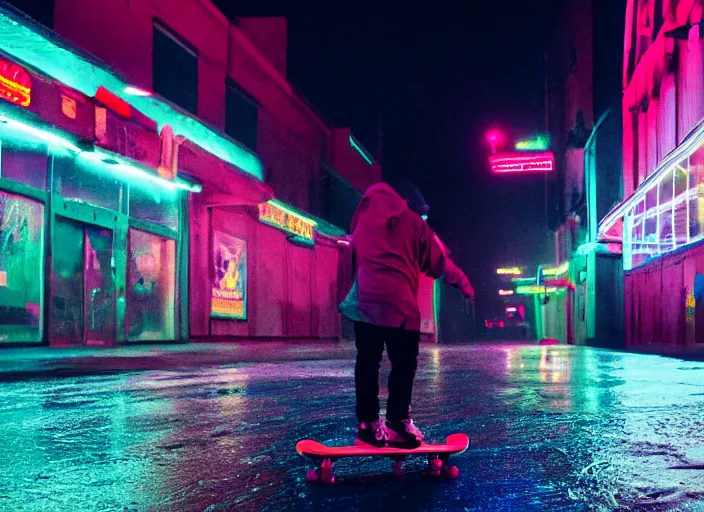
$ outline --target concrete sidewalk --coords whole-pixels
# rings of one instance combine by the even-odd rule
[[[81,347],[77,348],[51,348],[47,347],[27,348],[0,348],[0,381],[75,375],[87,375],[135,371],[181,369],[207,367],[219,367],[235,364],[253,362],[270,362],[296,360],[354,359],[355,349],[353,342],[328,342],[315,340],[273,341],[260,340],[214,343],[200,343],[121,346],[116,348]]]

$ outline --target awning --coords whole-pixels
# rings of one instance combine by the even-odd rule
[[[702,119],[683,141],[664,158],[656,168],[637,189],[634,193],[611,210],[599,223],[598,240],[605,243],[623,242],[623,217],[629,210],[645,198],[646,194],[655,187],[666,174],[674,169],[683,159],[687,158],[704,143],[704,119]]]
[[[0,9],[0,51],[36,69],[90,97],[94,97],[99,87],[102,86],[157,122],[159,130],[165,125],[171,126],[175,134],[184,136],[219,158],[239,168],[258,179],[263,181],[263,167],[257,156],[232,139],[157,95],[141,96],[130,93],[130,84],[118,76],[110,67],[93,56],[77,49],[58,35],[6,4],[1,4]]]

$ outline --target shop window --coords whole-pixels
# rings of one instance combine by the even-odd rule
[[[644,242],[644,224],[645,202],[643,200],[635,206],[630,222],[631,226],[631,247],[632,267],[638,266],[646,260],[646,254]]]
[[[130,186],[129,195],[129,215],[134,218],[164,226],[174,230],[178,230],[179,218],[178,214],[179,210],[179,201],[180,197],[178,193],[173,191],[155,188],[149,188],[134,186]]]
[[[658,254],[658,240],[657,235],[658,221],[658,217],[657,213],[658,207],[657,197],[658,193],[658,187],[656,186],[646,193],[642,243],[643,247],[643,251],[648,258]]]
[[[0,191],[0,342],[40,342],[42,338],[42,323],[44,240],[44,208],[42,204],[27,198]]]
[[[195,49],[182,40],[163,25],[154,21],[153,34],[153,89],[165,98],[193,114],[197,114],[198,84],[198,57]]]
[[[674,190],[674,229],[675,245],[680,246],[688,243],[688,205],[689,195],[688,182],[689,178],[688,165],[688,161],[685,160],[676,166],[673,172]]]
[[[46,180],[48,157],[46,146],[29,142],[18,142],[5,139],[0,142],[0,177],[11,180],[40,189],[44,190],[46,186]]]
[[[233,83],[229,83],[226,90],[226,123],[225,130],[228,135],[250,149],[256,151],[258,122],[258,104]]]
[[[96,206],[120,212],[121,204],[121,183],[111,175],[105,165],[78,158],[56,157],[54,161],[54,191],[66,199],[81,201]]]
[[[658,228],[659,230],[657,252],[659,254],[674,249],[673,200],[673,172],[669,171],[662,179],[659,184]]]
[[[700,238],[704,230],[704,146],[698,149],[689,159],[689,241],[694,241]]]
[[[127,318],[127,336],[129,341],[154,341],[175,339],[175,283],[176,245],[174,240],[142,231],[131,229],[129,233],[129,253],[126,314]]]

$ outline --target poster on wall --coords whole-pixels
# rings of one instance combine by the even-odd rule
[[[246,241],[231,236],[218,231],[213,231],[213,249],[214,269],[211,299],[211,317],[215,318],[245,320],[246,314]]]

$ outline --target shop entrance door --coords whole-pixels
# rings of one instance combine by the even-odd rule
[[[53,345],[114,345],[116,336],[113,244],[113,232],[108,229],[57,217],[54,226],[52,260],[50,328],[50,340]]]

